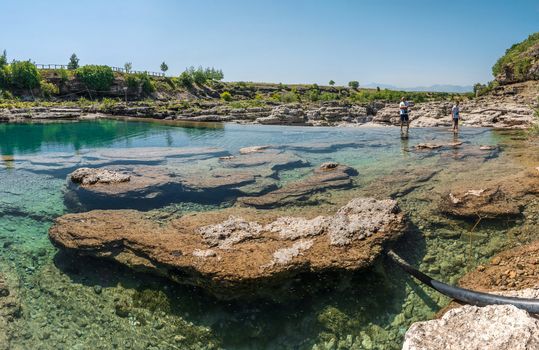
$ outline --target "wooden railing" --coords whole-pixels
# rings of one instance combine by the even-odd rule
[[[36,69],[47,70],[68,69],[67,65],[55,64],[36,64],[34,65],[38,68]],[[150,76],[157,77],[165,77],[165,75],[166,74],[157,72],[141,71],[129,70],[128,73],[133,74],[146,74]],[[127,72],[124,68],[116,67],[110,67],[114,72],[125,73]]]

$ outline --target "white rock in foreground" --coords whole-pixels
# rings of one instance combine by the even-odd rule
[[[467,305],[449,311],[440,319],[414,323],[406,333],[402,350],[510,350],[526,350],[539,349],[539,320],[531,316],[528,312],[509,305],[495,305],[480,307]]]

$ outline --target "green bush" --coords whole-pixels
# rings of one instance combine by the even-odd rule
[[[8,89],[10,87],[11,83],[11,70],[9,65],[4,65],[6,66],[0,67],[0,88],[4,89]]]
[[[298,95],[292,92],[284,92],[280,94],[280,101],[284,103],[289,103],[298,102],[299,100],[299,99]]]
[[[87,65],[77,69],[75,74],[80,81],[85,84],[88,89],[93,90],[99,92],[108,92],[114,81],[114,75],[112,70],[110,67],[101,65]]]
[[[307,96],[311,101],[315,102],[320,100],[320,91],[317,89],[313,88],[308,91]]]
[[[204,68],[200,66],[197,69],[192,66],[183,71],[178,78],[181,85],[187,88],[191,87],[195,83],[199,85],[205,84],[209,81],[221,81],[224,77],[222,70],[220,70],[213,68]]]
[[[42,93],[44,97],[51,97],[54,95],[58,95],[59,93],[59,88],[55,84],[48,82],[42,80],[40,85]]]
[[[69,79],[69,74],[67,70],[62,68],[58,70],[62,84],[65,84]]]
[[[7,65],[8,64],[7,59],[7,53],[5,49],[2,54],[1,56],[0,54],[0,68],[1,68]]]
[[[140,73],[138,74],[137,74],[142,91],[144,94],[148,95],[156,91],[155,85],[148,74],[146,73]]]
[[[353,89],[358,89],[359,87],[359,82],[357,81],[350,81],[348,84],[349,87]]]
[[[334,93],[324,92],[320,95],[319,99],[322,101],[330,101],[337,100],[339,99],[339,95]]]
[[[39,72],[36,67],[32,62],[28,61],[14,61],[10,64],[11,76],[11,85],[16,88],[25,89],[33,89],[39,87],[41,78]]]
[[[0,89],[0,99],[11,100],[15,99],[14,98],[13,94],[9,91],[8,90],[4,90]]]
[[[330,80],[329,83],[330,86],[334,86],[335,85],[335,81],[334,80]]]
[[[126,79],[126,83],[129,89],[136,90],[140,89],[143,94],[149,95],[154,92],[155,92],[156,88],[154,83],[150,77],[147,73],[138,73],[136,74],[128,74]]]
[[[188,71],[183,71],[177,79],[179,84],[185,88],[191,88],[194,82],[193,78],[189,73]]]
[[[226,91],[224,91],[224,92],[220,94],[220,98],[223,100],[228,102],[232,100],[232,96],[230,92]]]

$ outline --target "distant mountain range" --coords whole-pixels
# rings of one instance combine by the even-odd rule
[[[373,88],[388,89],[392,90],[409,91],[418,91],[441,92],[451,92],[458,93],[473,92],[473,86],[448,85],[438,84],[429,86],[407,87],[400,87],[388,84],[370,83],[360,85],[360,87]]]

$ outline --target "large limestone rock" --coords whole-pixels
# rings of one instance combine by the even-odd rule
[[[80,185],[84,186],[99,184],[112,184],[126,182],[130,181],[130,176],[126,174],[105,169],[89,168],[79,168],[74,172],[70,174],[70,179],[75,183],[82,184]]]
[[[289,105],[283,105],[274,107],[272,111],[269,116],[257,118],[256,121],[261,124],[303,124],[306,120],[306,116],[304,110],[300,104],[291,104]]]
[[[94,211],[78,214],[70,214],[59,217],[49,231],[49,237],[56,246],[81,254],[115,260],[136,270],[150,272],[167,277],[179,283],[199,286],[219,297],[228,299],[249,296],[272,296],[275,290],[286,289],[287,283],[300,273],[353,270],[360,269],[370,265],[381,252],[384,244],[399,237],[405,228],[405,220],[395,201],[366,198],[356,198],[332,215],[313,217],[273,217],[269,214],[235,208],[228,210],[190,214],[171,220],[165,224],[154,221],[149,214],[131,210]]]
[[[502,305],[479,307],[466,305],[449,311],[440,319],[423,322],[414,323],[406,333],[403,350],[497,350],[501,349],[522,350],[539,349],[539,320],[531,316],[525,311],[509,305]]]

